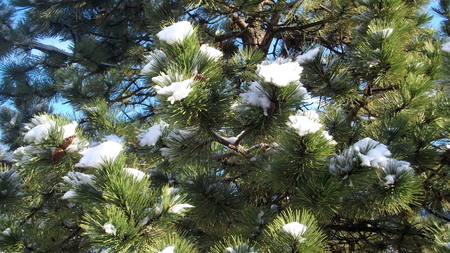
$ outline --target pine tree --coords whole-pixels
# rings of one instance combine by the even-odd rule
[[[450,46],[447,42],[450,2],[442,0],[433,10],[443,18],[441,33],[428,26],[431,16],[423,11],[429,1],[386,0],[288,1],[221,1],[215,0],[193,1],[15,1],[0,2],[1,30],[0,56],[2,67],[0,124],[4,148],[0,173],[0,251],[5,252],[427,252],[447,252],[450,248],[449,217],[450,115],[449,109]],[[67,51],[40,43],[42,38],[54,38],[72,43]],[[53,107],[66,103],[74,112],[56,114]]]

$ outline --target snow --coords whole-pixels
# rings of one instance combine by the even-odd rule
[[[263,225],[264,223],[264,219],[262,218],[264,215],[265,214],[264,211],[260,211],[257,216],[258,217],[257,220],[258,224],[259,224]]]
[[[450,249],[450,242],[446,242],[445,244],[444,242],[444,246],[448,249]]]
[[[152,52],[147,56],[146,57],[149,62],[143,67],[140,73],[141,75],[145,75],[156,71],[155,67],[160,60],[167,58],[166,54],[161,50],[156,50]]]
[[[391,154],[386,145],[380,143],[371,139],[371,138],[367,137],[357,142],[353,145],[353,148],[358,155],[361,160],[361,166],[378,167],[386,167],[389,158],[388,158]]]
[[[160,31],[157,35],[158,38],[168,43],[169,44],[178,43],[182,42],[185,38],[193,34],[194,31],[192,25],[187,21],[182,21],[178,22],[173,24],[173,25],[166,27]]]
[[[116,142],[121,144],[125,142],[125,138],[124,137],[120,137],[116,135],[112,134],[110,135],[105,136],[101,139],[104,141],[109,141]]]
[[[395,159],[387,159],[387,161],[384,167],[380,168],[387,174],[394,175],[394,176],[398,176],[403,173],[413,171],[413,169],[410,164],[409,162],[403,161],[399,161]]]
[[[375,159],[373,157],[367,156],[363,154],[359,153],[358,155],[359,159],[360,157],[361,165],[364,166],[370,167],[371,166],[371,162]]]
[[[51,129],[56,127],[57,123],[50,118],[49,116],[45,115],[40,115],[35,117],[31,120],[31,124],[26,124],[26,129],[33,125],[35,126],[30,129],[24,136],[24,140],[30,143],[34,142],[34,144],[38,144],[47,138]],[[70,136],[75,135],[76,131],[75,131],[78,124],[76,121],[72,121],[72,122],[61,127],[63,135],[63,139],[64,139]]]
[[[77,195],[75,191],[75,190],[72,189],[68,191],[60,198],[64,199],[68,199],[76,197]]]
[[[167,187],[166,194],[169,195],[174,195],[179,192],[179,188],[173,187],[169,187],[168,189]]]
[[[175,250],[175,246],[169,246],[163,249],[164,250],[157,252],[160,253],[172,253],[176,252],[173,250]]]
[[[48,136],[48,133],[51,127],[53,126],[49,123],[44,123],[33,128],[25,134],[24,139],[26,141],[30,143],[33,142],[36,144],[40,143],[40,142]]]
[[[441,49],[446,52],[450,53],[450,42],[445,43],[443,44]]]
[[[262,107],[264,112],[264,116],[268,116],[268,114],[267,109],[270,108],[271,102],[267,96],[262,93],[262,88],[260,84],[256,82],[253,82],[249,87],[250,90],[244,93],[239,94],[242,98],[242,103],[245,104],[249,104]]]
[[[168,124],[163,122],[154,125],[138,135],[139,141],[139,145],[142,146],[154,146],[159,139],[162,134],[163,129],[168,126]]]
[[[313,120],[306,116],[302,115],[292,115],[294,116],[289,116],[290,123],[289,121],[288,126],[294,128],[299,135],[299,136],[303,136],[309,133],[314,133],[318,131],[322,128],[322,124],[319,123]]]
[[[82,184],[88,184],[93,185],[92,178],[94,177],[91,175],[79,172],[75,172],[71,171],[73,172],[69,172],[67,176],[62,177],[63,180],[68,183],[74,186]]]
[[[233,247],[235,248],[229,247],[225,248],[225,252],[232,253],[246,252],[247,253],[254,253],[258,252],[254,250],[254,248],[249,246],[248,244],[244,243],[243,244],[235,246]]]
[[[167,101],[170,101],[172,105],[176,101],[186,98],[193,89],[190,85],[193,81],[193,79],[192,78],[179,82],[174,82],[170,85],[165,87],[157,86],[155,86],[155,90],[156,89],[158,94],[163,95],[170,95],[167,99]]]
[[[390,175],[388,175],[384,178],[385,182],[384,185],[392,185],[396,183],[396,176],[394,175],[388,174]]]
[[[69,90],[73,88],[74,86],[73,82],[67,81],[60,87],[64,90]]]
[[[295,115],[289,116],[289,121],[287,125],[295,130],[299,136],[303,136],[310,133],[314,133],[322,129],[323,125],[319,121],[319,116],[316,111],[312,110],[301,112]],[[322,130],[322,136],[326,138],[329,142],[331,144],[335,145],[336,143],[331,135],[326,131]]]
[[[141,180],[145,177],[145,173],[137,169],[131,168],[124,168],[124,169],[128,175],[133,176],[136,180],[140,181]]]
[[[192,208],[195,207],[189,204],[177,204],[173,206],[168,210],[171,212],[177,214],[181,214],[187,211],[186,209],[188,208]]]
[[[282,231],[290,235],[291,235],[297,239],[301,242],[305,241],[306,239],[301,236],[306,232],[307,226],[304,225],[297,222],[292,222],[285,225],[281,228]]]
[[[32,42],[30,46],[33,48],[49,53],[56,52],[56,53],[64,55],[68,57],[72,57],[73,56],[72,53],[69,53],[57,47],[51,45],[47,45],[39,42]]]
[[[84,107],[83,109],[88,112],[97,112],[101,109],[98,107]]]
[[[300,64],[301,64],[307,61],[312,59],[316,56],[320,49],[319,48],[315,48],[311,50],[302,55],[297,56],[296,61],[297,62]]]
[[[11,234],[11,229],[10,228],[6,228],[2,233],[2,235],[6,236],[10,236]]]
[[[69,172],[67,176],[62,177],[63,180],[69,184],[73,186],[77,186],[83,184],[88,184],[94,187],[92,179],[93,179],[93,176],[79,172],[75,172],[71,171],[73,172]],[[73,198],[77,196],[75,189],[71,189],[65,193],[62,197],[62,199],[68,199]]]
[[[76,131],[75,131],[78,124],[76,121],[72,121],[72,122],[66,125],[62,126],[63,134],[63,139],[64,139],[76,134]]]
[[[117,235],[116,234],[116,229],[114,225],[108,222],[106,223],[104,223],[104,225],[102,227],[103,232],[107,234]]]
[[[123,149],[122,145],[120,143],[113,141],[107,141],[102,143],[97,146],[90,148],[79,153],[84,156],[80,159],[79,163],[75,164],[76,167],[89,167],[100,168],[103,163],[108,160],[115,160],[115,159]]]
[[[384,39],[388,38],[392,33],[395,30],[391,28],[385,28],[387,29],[378,30],[380,31],[376,31],[372,34],[378,36]]]
[[[200,52],[205,55],[212,59],[217,60],[224,55],[223,54],[220,50],[219,50],[215,48],[211,47],[206,44],[203,44],[200,48]]]
[[[286,86],[294,82],[299,83],[300,75],[303,69],[297,62],[293,62],[282,58],[280,58],[273,62],[266,61],[258,65],[257,68],[256,73],[261,77],[267,82],[271,82],[277,86],[282,87]]]
[[[48,137],[48,134],[51,128],[55,126],[56,123],[52,120],[46,115],[38,115],[40,116],[36,116],[31,119],[31,124],[27,124],[26,127],[30,127],[30,125],[34,125],[34,127],[29,130],[24,136],[24,140],[30,143],[33,142],[36,144],[40,143],[40,142]]]

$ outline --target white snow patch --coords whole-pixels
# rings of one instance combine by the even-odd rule
[[[128,175],[132,176],[139,181],[143,179],[144,179],[145,175],[145,173],[137,169],[133,168],[124,168],[124,169]]]
[[[229,247],[225,248],[225,252],[232,253],[246,252],[247,253],[257,253],[254,248],[249,246],[248,244],[244,243],[243,244],[235,246],[233,247],[235,248]]]
[[[82,184],[86,184],[93,185],[92,179],[93,177],[93,175],[91,175],[79,172],[75,172],[71,171],[73,172],[69,172],[67,176],[62,177],[63,180],[73,186],[81,185]]]
[[[316,56],[320,49],[319,48],[315,48],[310,50],[309,51],[302,55],[297,56],[296,58],[296,62],[300,63],[300,64],[304,63],[304,62],[312,59]]]
[[[108,222],[106,223],[104,223],[104,225],[102,227],[103,232],[107,234],[117,235],[116,234],[116,229],[114,225]]]
[[[193,78],[178,82],[174,82],[170,85],[165,87],[157,86],[155,86],[155,90],[156,89],[158,94],[163,95],[170,95],[167,99],[167,101],[170,101],[172,105],[176,101],[186,98],[193,89],[192,87],[191,89],[191,83],[193,82]]]
[[[125,142],[125,138],[124,137],[120,137],[116,135],[112,134],[110,135],[104,136],[102,139],[102,141],[106,142],[107,141],[117,142],[117,143],[121,144]]]
[[[392,28],[385,28],[387,29],[378,30],[380,31],[376,31],[372,34],[378,36],[384,39],[388,38],[392,33],[395,30]]]
[[[444,246],[449,249],[450,249],[450,242],[446,242],[445,244],[444,242]]]
[[[111,160],[115,160],[115,159],[123,149],[122,145],[120,143],[113,141],[107,141],[102,143],[97,146],[90,148],[79,153],[84,156],[80,159],[79,163],[75,164],[76,167],[89,167],[100,168],[102,164],[106,161]]]
[[[66,125],[62,126],[63,134],[63,139],[64,139],[76,134],[76,131],[75,131],[78,124],[76,121],[72,121],[72,122]]]
[[[290,123],[289,121],[288,125],[291,127],[295,129],[297,133],[301,136],[303,136],[309,133],[314,133],[318,131],[322,128],[322,124],[319,123],[305,115],[292,115],[294,116],[289,116]]]
[[[148,74],[154,72],[155,72],[156,69],[155,68],[158,62],[162,60],[160,59],[164,59],[167,58],[166,54],[161,50],[156,50],[152,52],[151,52],[146,58],[149,62],[143,67],[140,73],[142,75]]]
[[[303,69],[297,62],[293,62],[285,59],[280,58],[273,62],[266,61],[258,65],[256,73],[264,79],[264,81],[274,83],[276,86],[283,87],[295,82],[299,83],[300,75]]]
[[[295,129],[299,136],[303,136],[309,133],[314,133],[322,129],[323,125],[319,121],[319,116],[316,111],[312,110],[301,112],[296,115],[293,115],[289,117],[290,122],[286,123],[292,128]],[[336,144],[331,135],[326,131],[322,130],[322,135],[328,140],[330,144]]]
[[[76,190],[71,189],[65,193],[61,198],[64,199],[68,199],[72,198],[77,197],[77,195],[75,191]]]
[[[294,237],[300,241],[300,242],[304,242],[306,239],[301,236],[306,232],[307,226],[304,225],[297,222],[292,222],[285,225],[281,228],[282,231]]]
[[[168,210],[171,212],[177,214],[181,214],[187,211],[186,209],[188,208],[192,208],[195,207],[189,204],[177,204],[173,206]]]
[[[179,22],[173,24],[173,25],[166,27],[160,31],[157,35],[159,39],[171,44],[183,41],[185,38],[193,34],[194,31],[192,26],[190,22],[186,21],[181,21]]]
[[[269,116],[268,115],[267,109],[270,108],[271,102],[268,97],[264,94],[263,94],[261,85],[257,82],[253,82],[249,87],[249,91],[239,94],[242,98],[242,103],[247,104],[249,104],[262,107],[265,116]]]
[[[223,52],[213,47],[208,46],[207,44],[203,44],[200,48],[200,52],[205,55],[209,57],[210,58],[217,60],[221,57],[223,56]]]
[[[163,249],[164,250],[157,252],[160,253],[172,253],[176,252],[173,250],[175,250],[175,246],[169,246]]]
[[[10,228],[6,228],[2,233],[2,235],[6,236],[10,236],[11,234],[11,229]]]
[[[394,175],[388,174],[390,175],[388,175],[384,178],[385,182],[384,185],[392,185],[396,183],[396,176]]]
[[[445,43],[443,44],[441,49],[446,52],[450,53],[450,42]]]
[[[391,156],[391,152],[388,150],[387,146],[383,144],[373,140],[367,137],[357,142],[353,145],[353,149],[357,152],[361,160],[361,165],[365,166],[376,167],[386,167],[388,160],[388,156]]]
[[[163,129],[168,126],[168,124],[163,122],[161,122],[161,123],[153,125],[153,126],[142,132],[138,135],[139,141],[139,145],[142,146],[154,146],[159,139],[162,134]]]
[[[56,125],[57,124],[46,115],[38,115],[40,116],[36,116],[31,119],[31,124],[29,124],[25,126],[29,128],[32,123],[35,126],[28,131],[24,136],[24,140],[30,143],[33,142],[36,144],[40,143],[40,142],[48,137],[48,132],[49,134],[50,129]]]

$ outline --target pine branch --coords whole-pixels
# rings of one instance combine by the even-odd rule
[[[79,225],[75,230],[71,231],[73,232],[63,240],[60,243],[56,244],[50,248],[51,251],[55,251],[59,250],[69,242],[76,237],[80,235],[81,235],[82,229]]]
[[[237,143],[232,143],[227,140],[223,137],[218,134],[215,134],[216,138],[215,139],[221,144],[229,148],[246,157],[248,156],[247,151],[240,145],[236,142]]]
[[[48,193],[44,194],[43,195],[43,200],[42,200],[40,205],[36,207],[32,207],[29,215],[25,217],[25,220],[29,220],[30,219],[37,214],[40,210],[44,208],[45,204],[54,196],[55,192],[56,191],[52,188]]]
[[[35,41],[31,43],[30,42],[29,47],[39,50],[48,54],[56,54],[60,56],[65,60],[67,60],[74,55],[71,53],[69,53],[56,47],[51,45],[47,45],[42,43],[36,42]]]
[[[320,20],[322,21],[318,21],[311,23],[303,25],[286,27],[284,26],[280,27],[276,27],[276,31],[278,32],[291,31],[302,31],[313,27],[326,25],[327,23],[331,21],[332,20]]]
[[[441,219],[447,222],[450,222],[450,218],[448,218],[443,215],[439,214],[436,212],[427,207],[424,207],[424,208],[426,211],[440,219]]]

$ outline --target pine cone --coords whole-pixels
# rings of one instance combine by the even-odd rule
[[[76,135],[71,135],[73,136],[70,136],[64,139],[61,145],[61,148],[64,149],[65,149],[72,144],[72,143],[76,137]]]
[[[57,163],[64,157],[65,153],[64,149],[62,148],[57,148],[53,151],[52,156],[52,164],[56,164]]]

